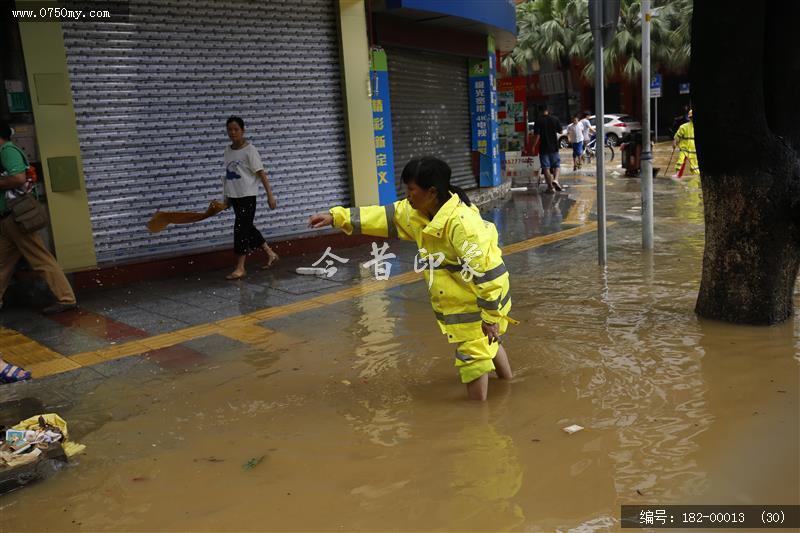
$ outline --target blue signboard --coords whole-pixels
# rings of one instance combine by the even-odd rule
[[[517,34],[515,3],[511,0],[486,0],[482,1],[468,0],[386,0],[386,7],[390,10],[404,8],[443,14],[483,23],[506,31],[514,35]]]
[[[392,130],[388,74],[386,54],[383,49],[375,48],[372,52],[372,66],[371,75],[373,131],[376,153],[376,167],[378,184],[379,200],[380,205],[386,205],[397,200],[394,168]]]
[[[679,94],[690,94],[690,83],[680,83],[679,86]]]
[[[650,98],[657,98],[661,97],[662,93],[662,77],[660,73],[657,73],[652,76],[650,84]]]
[[[479,152],[480,166],[480,186],[498,186],[501,182],[497,118],[496,63],[493,39],[489,37],[488,57],[484,60],[470,60],[469,67],[469,82],[471,129],[471,140],[472,150]]]
[[[662,85],[662,75],[659,73],[655,73],[652,77],[650,85],[651,90],[654,89],[661,89]]]

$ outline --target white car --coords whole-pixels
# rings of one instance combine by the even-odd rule
[[[634,131],[641,131],[642,127],[641,123],[637,121],[630,115],[618,114],[604,114],[604,128],[607,140],[613,146],[617,146],[623,136]],[[592,126],[596,126],[596,120],[594,114],[588,118]]]

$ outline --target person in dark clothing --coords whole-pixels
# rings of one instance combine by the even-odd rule
[[[545,108],[541,117],[536,122],[534,126],[534,147],[539,143],[539,154],[541,166],[544,172],[548,187],[545,192],[550,193],[563,190],[558,181],[560,166],[559,146],[558,135],[562,130],[562,126],[557,117],[550,115],[549,110]]]

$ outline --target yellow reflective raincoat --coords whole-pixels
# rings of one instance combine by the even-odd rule
[[[463,204],[457,194],[451,194],[450,199],[441,207],[432,220],[411,206],[407,199],[387,205],[349,208],[335,207],[330,210],[334,226],[349,234],[354,233],[416,241],[419,252],[418,258],[425,262],[424,275],[429,287],[430,299],[439,327],[450,343],[458,343],[456,362],[463,382],[467,383],[494,369],[492,360],[497,353],[498,343],[489,344],[481,326],[482,321],[499,325],[501,334],[505,332],[508,322],[514,322],[508,315],[511,305],[508,273],[502,259],[502,253],[498,245],[498,235],[494,224],[483,220],[476,206]]]
[[[676,164],[676,172],[679,172],[685,161],[688,158],[687,164],[688,168],[684,168],[684,173],[687,173],[687,170],[693,174],[699,174],[699,166],[696,153],[694,134],[694,128],[693,121],[690,120],[679,127],[674,137],[678,145],[680,152]]]

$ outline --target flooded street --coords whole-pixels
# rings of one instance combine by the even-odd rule
[[[491,379],[488,403],[468,402],[453,365],[453,349],[438,330],[421,280],[261,322],[267,333],[245,345],[215,334],[197,341],[214,355],[182,368],[159,367],[138,356],[59,412],[88,451],[55,477],[0,497],[4,531],[232,531],[341,530],[382,531],[617,530],[622,504],[797,504],[800,500],[800,421],[798,405],[800,317],[774,327],[742,327],[698,319],[693,312],[700,276],[703,246],[702,204],[697,177],[683,182],[655,180],[655,253],[641,252],[639,180],[613,176],[608,183],[608,268],[598,268],[595,232],[504,255],[512,279],[513,317],[522,323],[510,329],[504,344],[516,374],[510,384]],[[594,177],[566,174],[567,194],[549,195],[518,191],[487,207],[484,217],[497,223],[504,246],[594,220]],[[400,272],[410,271],[413,257],[398,253]],[[570,436],[561,429],[573,423],[586,428]]]

